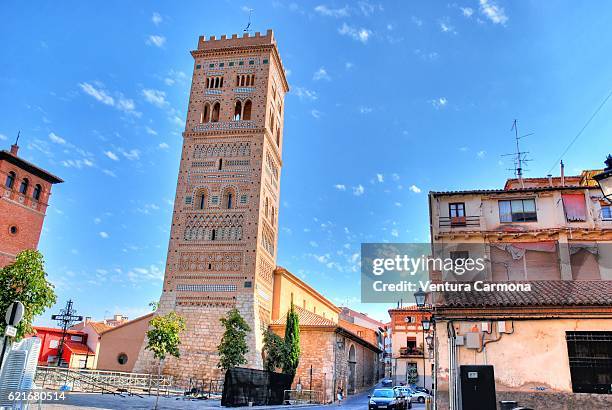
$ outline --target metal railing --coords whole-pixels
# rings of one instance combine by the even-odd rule
[[[480,226],[480,216],[475,216],[453,217],[444,217],[440,216],[439,219],[439,227],[442,228],[451,228],[449,229],[457,228],[472,227],[476,227]]]
[[[159,385],[160,394],[182,394],[183,390],[174,388],[172,376],[136,373],[97,370],[75,369],[42,366],[38,366],[35,379],[36,386],[42,388],[65,390],[82,392],[119,394],[123,393],[134,394],[156,394]]]
[[[323,392],[319,391],[311,390],[284,390],[283,403],[292,405],[299,404],[323,404]]]

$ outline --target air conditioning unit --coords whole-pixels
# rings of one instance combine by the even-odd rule
[[[489,322],[481,322],[481,331],[485,332],[489,332]]]
[[[465,340],[463,335],[459,335],[455,336],[455,345],[459,346],[463,346],[465,344]]]
[[[499,321],[497,322],[498,332],[501,333],[506,333],[508,332],[507,328],[507,324],[506,321]]]

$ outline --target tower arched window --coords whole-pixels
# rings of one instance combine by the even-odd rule
[[[240,77],[238,74],[236,77],[236,86],[240,86]]]
[[[216,77],[215,80],[214,88],[219,88],[220,80],[220,78],[218,77]]]
[[[278,128],[276,134],[276,142],[278,147],[280,147],[280,138],[281,140],[280,128]]]
[[[212,229],[211,232],[211,239],[213,242],[216,238],[216,231],[217,231],[216,229]]]
[[[207,102],[204,106],[201,116],[200,121],[200,123],[205,123],[209,122],[210,118],[210,106]]]
[[[10,189],[12,189],[13,188],[16,177],[16,176],[15,172],[11,171],[12,172],[9,172],[6,179],[5,186]]]
[[[42,192],[42,188],[40,184],[36,184],[32,195],[33,199],[37,201],[40,200],[41,192]]]
[[[21,183],[19,190],[20,193],[25,195],[29,186],[29,180],[26,178],[24,178]]]
[[[234,119],[235,121],[239,121],[241,119],[242,111],[242,105],[241,101],[236,101],[235,106],[234,115]]]
[[[271,210],[271,222],[272,226],[275,226],[275,216],[276,212],[274,207],[272,207]]]
[[[244,120],[250,120],[251,118],[252,104],[251,100],[247,100],[244,105],[243,113],[242,118]]]
[[[218,102],[213,105],[211,120],[211,122],[217,122],[219,121],[220,113],[220,103]]]
[[[196,194],[196,198],[195,205],[197,209],[205,209],[208,201],[208,196],[206,190],[201,190]]]
[[[269,205],[269,201],[267,197],[266,196],[264,203],[264,214],[267,218],[268,217]]]
[[[223,206],[227,209],[233,209],[235,203],[234,203],[236,195],[235,191],[231,188],[229,188],[224,191],[223,196],[222,202]]]

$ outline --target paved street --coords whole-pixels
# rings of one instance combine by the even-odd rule
[[[39,407],[44,410],[59,409],[99,410],[104,409],[138,410],[151,409],[154,407],[155,397],[143,396],[145,397],[123,397],[111,395],[93,394],[74,393],[66,395],[65,401],[54,403],[45,403]],[[256,407],[259,409],[285,409],[298,408],[311,410],[321,409],[332,410],[336,408],[344,410],[355,409],[359,409],[363,410],[367,409],[369,391],[355,395],[351,396],[340,405],[335,404],[318,406],[314,405],[304,406],[268,406]],[[219,401],[193,400],[185,400],[181,398],[172,398],[160,397],[159,405],[159,409],[214,409],[219,410],[221,407]],[[424,409],[424,404],[413,403],[413,409]],[[35,405],[30,408],[37,409],[39,406]]]

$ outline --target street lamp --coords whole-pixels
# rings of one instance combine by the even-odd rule
[[[422,327],[424,331],[428,332],[430,330],[431,324],[431,320],[426,318],[423,318],[421,322]]]
[[[415,301],[416,299],[416,304],[419,309],[424,307],[425,306],[426,294],[420,287],[418,291],[414,293]]]
[[[605,162],[606,166],[605,170],[601,173],[593,176],[593,178],[598,184],[603,194],[605,200],[612,204],[612,155],[609,154]]]

